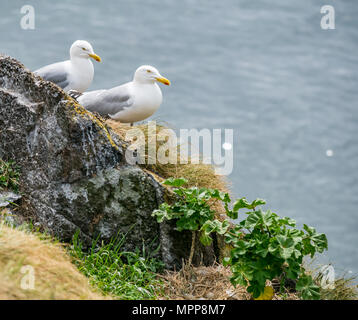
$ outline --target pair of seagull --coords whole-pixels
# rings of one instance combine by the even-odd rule
[[[160,88],[156,82],[160,82],[166,85],[170,85],[170,81],[162,76],[157,69],[151,66],[141,66],[135,71],[133,81],[124,84],[107,90],[98,90],[85,92],[91,84],[94,76],[94,69],[91,58],[99,62],[102,60],[93,50],[91,44],[83,40],[77,40],[72,45],[70,49],[70,60],[56,63],[42,67],[34,72],[36,75],[40,76],[45,80],[50,81],[56,84],[69,94],[88,110],[124,123],[132,123],[144,120],[152,115],[158,109],[162,102],[162,93]]]

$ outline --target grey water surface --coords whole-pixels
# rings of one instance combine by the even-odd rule
[[[305,223],[328,235],[329,252],[319,259],[321,263],[332,262],[337,270],[358,273],[358,39],[358,0],[301,0],[297,1],[279,0],[270,1],[242,0],[191,0],[171,1],[143,0],[69,1],[21,0],[0,1],[0,52],[14,56],[32,70],[50,63],[67,59],[69,48],[74,40],[83,39],[90,41],[96,53],[102,57],[103,63],[95,63],[95,78],[90,89],[108,88],[131,80],[134,69],[143,64],[152,64],[173,83],[171,87],[162,87],[164,101],[160,109],[152,118],[166,122],[175,128],[234,128],[234,170],[229,177],[234,197],[245,196],[250,200],[259,197],[267,200],[267,207],[281,215],[292,217],[301,225]],[[336,30],[322,30],[320,9],[325,4],[334,5],[336,17]],[[19,24],[23,14],[19,11],[23,5],[32,5],[35,10],[35,30],[23,30]]]

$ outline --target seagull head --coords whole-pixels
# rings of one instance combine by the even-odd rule
[[[76,40],[72,45],[70,49],[70,55],[71,59],[74,58],[82,58],[87,59],[92,58],[100,63],[101,59],[97,54],[95,54],[91,45],[89,42],[82,40]]]
[[[157,69],[153,67],[148,65],[144,65],[144,66],[139,67],[136,71],[134,75],[134,81],[142,83],[151,83],[160,82],[166,85],[170,85],[170,81],[161,75]]]

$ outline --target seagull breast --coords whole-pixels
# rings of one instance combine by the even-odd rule
[[[117,116],[118,120],[125,122],[136,122],[144,120],[152,115],[157,111],[161,104],[163,99],[161,90],[156,83],[144,84],[138,84],[131,82],[132,87],[131,90],[134,101],[133,100],[133,105],[118,113]]]
[[[86,91],[92,83],[94,75],[94,68],[92,62],[88,59],[77,59],[73,61],[71,61],[70,73],[69,77],[70,83],[69,87],[77,91],[82,92]]]

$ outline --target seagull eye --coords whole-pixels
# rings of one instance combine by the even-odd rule
[[[147,70],[148,74],[149,73],[153,72],[151,70]]]
[[[83,48],[81,49],[85,51],[87,49],[83,47],[81,47]]]

